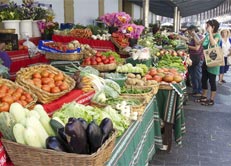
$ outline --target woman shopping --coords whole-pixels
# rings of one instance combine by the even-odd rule
[[[205,61],[202,66],[202,96],[198,99],[195,101],[201,103],[201,105],[209,106],[214,105],[214,103],[216,92],[216,76],[220,74],[220,66],[212,67],[207,67]],[[201,44],[201,42],[204,49],[208,49],[209,47],[213,47],[220,44],[219,43],[219,42],[221,38],[219,32],[218,34],[219,25],[220,25],[218,21],[214,19],[213,19],[206,22],[206,29],[207,33],[204,39],[203,39],[199,41],[197,37],[194,36],[194,38],[197,42],[197,44]],[[209,98],[207,98],[208,94],[208,81],[210,85],[210,93]]]
[[[229,70],[229,66],[227,64],[227,57],[231,52],[231,44],[230,31],[228,29],[224,29],[219,33],[221,33],[221,37],[222,37],[220,45],[222,49],[223,54],[224,56],[225,66],[221,66],[220,69],[219,81],[218,82],[219,84],[226,83],[226,81],[222,78],[224,77],[224,73],[225,73]]]

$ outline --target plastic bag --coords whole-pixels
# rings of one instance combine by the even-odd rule
[[[29,37],[27,37],[25,43],[24,41],[23,46],[27,46],[28,48],[29,57],[31,57],[35,56],[37,52],[39,52],[38,48],[37,47],[33,42],[29,41]]]

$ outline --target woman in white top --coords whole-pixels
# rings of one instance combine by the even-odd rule
[[[229,66],[227,64],[227,57],[231,52],[231,44],[230,31],[227,29],[223,29],[222,31],[221,29],[221,33],[220,31],[222,39],[220,44],[221,44],[222,49],[225,60],[225,66],[221,66],[220,69],[219,81],[218,82],[219,84],[226,83],[226,81],[222,78],[224,77],[224,73],[225,73],[229,70]]]

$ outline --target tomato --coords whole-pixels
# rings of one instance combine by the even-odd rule
[[[46,78],[47,77],[49,76],[49,72],[45,70],[44,69],[41,73],[41,76]]]
[[[37,72],[35,72],[34,74],[33,72],[32,78],[41,78],[41,74]]]
[[[95,61],[91,61],[91,65],[96,65],[99,64]]]
[[[53,82],[49,82],[47,85],[51,88],[55,87],[55,83]]]
[[[19,100],[20,96],[21,98],[21,93],[16,91],[12,94],[12,98],[13,96],[14,101]]]
[[[6,92],[8,91],[9,87],[5,85],[2,85],[1,87],[1,91]]]
[[[55,81],[55,85],[58,86],[59,86],[64,82],[62,81]]]
[[[28,104],[27,101],[23,100],[21,100],[21,105],[24,107]]]
[[[151,69],[149,72],[150,75],[153,76],[157,74],[157,73],[156,69]]]
[[[10,96],[6,96],[2,98],[2,102],[7,102],[5,103],[12,104],[14,102],[13,98]]]
[[[108,64],[109,63],[109,59],[107,59],[103,60],[104,65],[105,64]]]
[[[55,87],[51,88],[51,93],[59,93],[60,91],[59,87]]]
[[[97,52],[95,56],[98,57],[103,55],[99,52]]]
[[[4,102],[2,103],[0,103],[0,112],[8,112],[9,110],[10,105],[8,103]]]
[[[60,81],[64,80],[64,75],[61,73],[59,73],[55,75],[54,80],[56,81]]]
[[[67,90],[69,87],[67,83],[63,82],[59,87],[61,91]]]
[[[87,61],[85,64],[86,65],[91,65],[91,61]],[[84,64],[83,64],[83,65],[84,65]]]
[[[96,60],[98,63],[102,61],[100,57],[97,57]]]
[[[112,55],[108,57],[110,61],[111,60],[115,60],[114,55],[113,57]]]
[[[115,63],[115,60],[109,60],[109,64]]]
[[[42,87],[42,91],[43,90],[47,92],[50,92],[50,88],[51,89],[49,85],[42,85],[41,89]]]
[[[0,90],[0,99],[6,96],[5,92],[1,92]]]
[[[152,76],[148,74],[145,75],[146,80],[151,80],[152,78]]]
[[[50,73],[48,77],[53,79],[55,75],[54,73]]]
[[[21,87],[17,87],[19,88],[16,88],[15,92],[21,93],[20,94],[24,92],[24,91]]]
[[[104,65],[104,63],[103,62],[99,62],[98,65]]]
[[[15,90],[10,88],[7,93],[8,95],[12,95],[15,91]]]
[[[33,80],[34,84],[42,84],[42,83],[41,79],[37,78],[34,78]]]
[[[107,57],[105,56],[101,56],[102,61],[103,60],[107,59]]]
[[[26,98],[25,94],[24,96],[23,94],[20,98],[21,101],[25,100]]]
[[[41,80],[43,85],[48,84],[50,81],[51,83],[51,78],[42,78]]]

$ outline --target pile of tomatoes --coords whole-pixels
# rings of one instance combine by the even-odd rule
[[[113,56],[109,56],[107,57],[103,55],[99,52],[97,52],[95,56],[86,58],[84,59],[82,65],[100,65],[109,64],[116,63],[115,57]]]
[[[9,111],[10,105],[15,102],[17,102],[23,106],[25,107],[28,104],[33,101],[33,98],[30,93],[29,93],[25,91],[21,88],[19,87],[15,88],[8,86],[4,84],[3,84],[1,85],[0,86],[0,112],[5,112]]]
[[[55,74],[49,71],[45,70],[38,72],[33,73],[31,79],[29,81],[30,83],[43,90],[50,93],[58,93],[68,89],[69,87],[69,85],[64,81],[64,77],[63,73],[59,72],[60,73]]]

